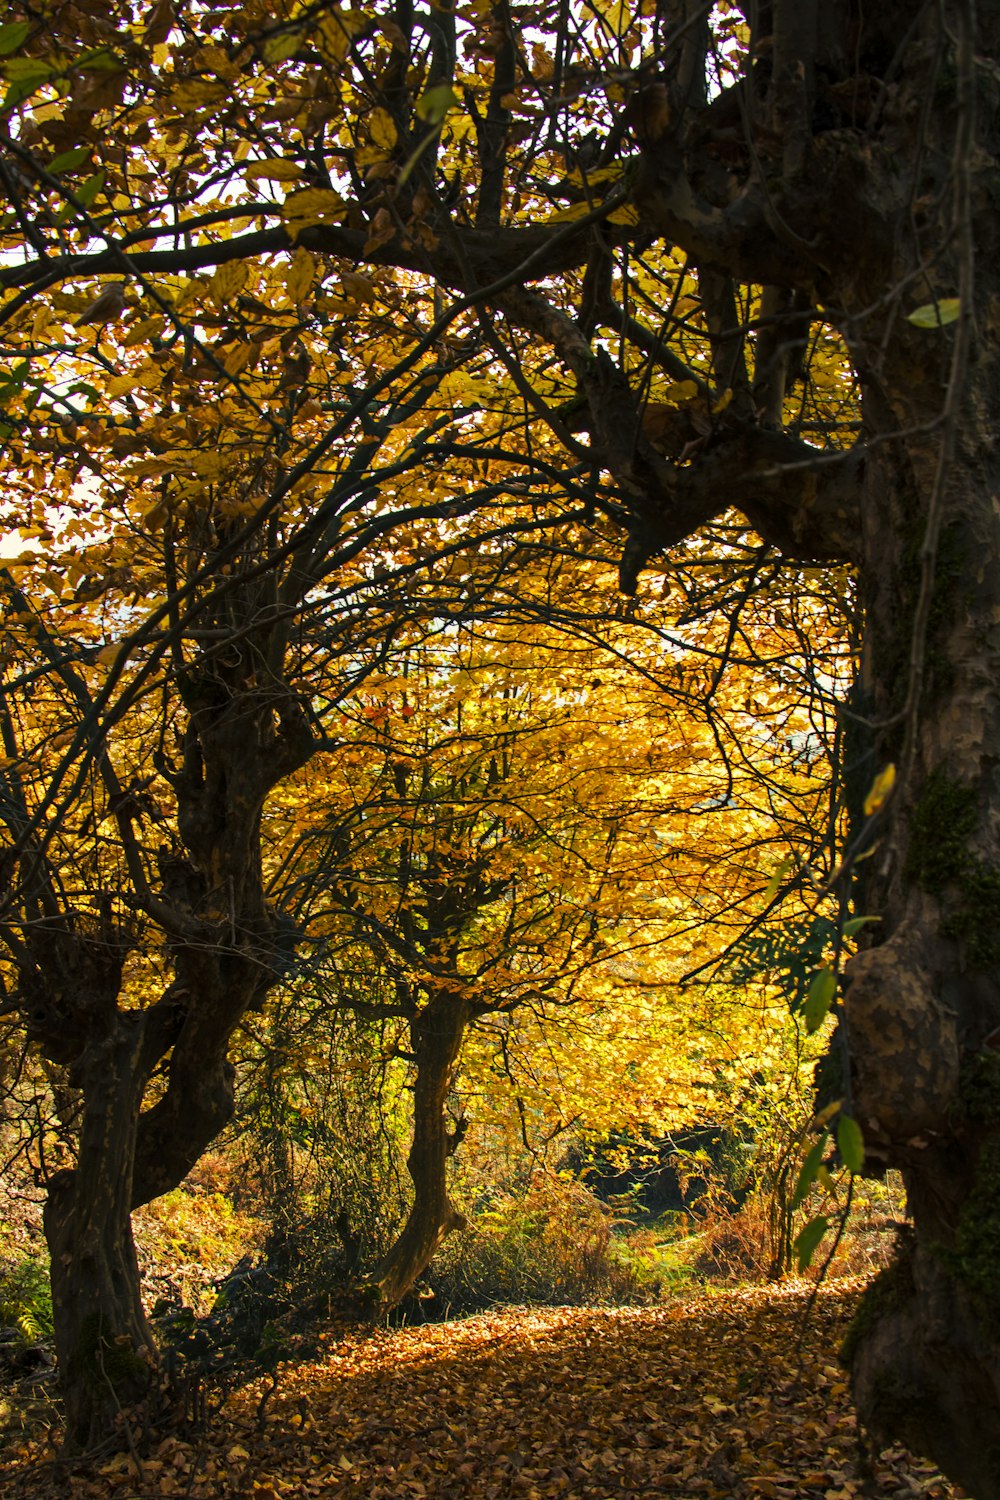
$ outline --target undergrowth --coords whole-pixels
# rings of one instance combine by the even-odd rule
[[[436,1256],[427,1274],[427,1291],[433,1293],[433,1306],[425,1310],[436,1316],[470,1312],[502,1303],[562,1305],[650,1303],[668,1291],[680,1291],[692,1275],[670,1252],[673,1230],[663,1226],[641,1226],[615,1208],[600,1201],[582,1184],[560,1173],[538,1172],[522,1194],[497,1193],[471,1214],[468,1228],[447,1240]]]
[[[39,1344],[52,1336],[52,1307],[47,1259],[29,1259],[0,1269],[0,1326],[17,1330],[24,1344]]]

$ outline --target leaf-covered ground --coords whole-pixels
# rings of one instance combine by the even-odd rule
[[[654,1309],[506,1309],[454,1323],[347,1334],[315,1362],[284,1370],[276,1393],[261,1406],[262,1386],[236,1395],[203,1437],[165,1440],[137,1473],[128,1455],[75,1469],[40,1457],[0,1471],[0,1491],[14,1500],[87,1500],[91,1497],[137,1500],[170,1494],[196,1500],[311,1500],[315,1496],[383,1500],[387,1497],[527,1497],[671,1496],[676,1500],[847,1500],[847,1496],[946,1498],[960,1495],[926,1464],[896,1448],[866,1458],[860,1449],[845,1380],[834,1356],[860,1289],[857,1280],[823,1287],[803,1332],[809,1289],[800,1285],[717,1292]]]

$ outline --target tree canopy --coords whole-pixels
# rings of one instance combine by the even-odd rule
[[[549,1002],[641,944],[644,899],[673,931],[775,912],[783,895],[833,906],[828,950],[815,956],[813,1011],[835,1011],[840,1150],[851,1167],[904,1168],[916,1229],[854,1350],[855,1396],[873,1431],[901,1436],[985,1500],[999,1493],[1000,1415],[992,1260],[997,1220],[997,792],[994,268],[998,18],[995,6],[802,0],[397,4],[78,4],[15,5],[1,28],[0,339],[5,532],[3,758],[5,1009],[81,1097],[76,1159],[49,1178],[46,1220],[71,1440],[92,1442],[122,1402],[149,1395],[153,1342],[139,1296],[128,1214],[181,1179],[232,1113],[231,1043],[241,1024],[328,937],[334,911],[379,951],[414,1050],[436,1077],[421,1106],[438,1147],[457,1043],[451,1021],[540,994]],[[641,836],[668,806],[685,817],[681,851]],[[438,1175],[415,1262],[449,1221]],[[117,1388],[94,1378],[114,1346]],[[489,682],[466,708],[461,673]],[[630,890],[616,913],[612,863]]]

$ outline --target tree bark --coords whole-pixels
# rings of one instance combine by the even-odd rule
[[[960,2],[913,11],[890,0],[876,9],[774,0],[773,63],[742,80],[749,151],[744,172],[727,183],[697,153],[702,125],[655,114],[636,133],[644,152],[636,196],[645,222],[706,266],[800,296],[842,330],[862,382],[865,460],[859,479],[855,546],[844,549],[839,529],[822,526],[836,554],[859,565],[877,763],[898,767],[896,796],[868,837],[869,862],[855,893],[856,910],[880,921],[847,969],[844,1008],[851,1068],[844,1085],[847,1106],[861,1124],[871,1167],[903,1169],[914,1223],[914,1241],[869,1299],[850,1342],[856,1398],[863,1423],[879,1438],[900,1439],[931,1458],[980,1500],[1000,1500],[1000,1034],[1000,526],[1000,469],[994,431],[1000,388],[996,310],[1000,305],[1000,236],[995,208],[1000,131],[995,61],[1000,43],[998,8]],[[805,487],[787,490],[779,480],[764,504],[738,489],[726,492],[770,542],[793,556],[809,555],[801,529],[810,509]],[[944,299],[958,299],[959,319],[936,324],[932,309]],[[706,481],[708,467],[689,467],[691,485]]]
[[[1000,1243],[1000,917],[1000,701],[994,668],[1000,648],[1000,474],[989,413],[997,409],[1000,375],[995,351],[983,348],[966,385],[952,456],[939,490],[940,433],[875,447],[864,536],[869,634],[882,761],[897,760],[904,778],[865,885],[865,910],[881,914],[880,940],[848,966],[845,1010],[851,1056],[853,1105],[872,1157],[903,1169],[916,1233],[914,1243],[870,1293],[852,1342],[854,1391],[864,1423],[879,1437],[899,1438],[928,1455],[979,1500],[1000,1498],[1000,1293],[995,1275]],[[929,510],[940,503],[942,520],[923,644],[913,639]],[[928,353],[908,384],[932,386],[938,353]],[[919,426],[923,411],[913,400],[902,425]],[[919,697],[906,691],[923,657]],[[885,409],[877,392],[868,408]]]
[[[447,1162],[456,1141],[447,1128],[446,1103],[454,1065],[458,1057],[468,1017],[468,1006],[461,998],[447,993],[432,999],[409,1024],[416,1068],[413,1111],[413,1137],[407,1163],[413,1186],[413,1203],[403,1229],[373,1274],[381,1307],[393,1307],[411,1289],[448,1233],[466,1223],[449,1199],[447,1187]]]
[[[116,1432],[124,1439],[123,1422],[142,1422],[138,1409],[155,1389],[155,1342],[142,1306],[139,1274],[131,1226],[132,1165],[137,1121],[148,1070],[144,1058],[142,1018],[123,1013],[109,1036],[89,1048],[75,1070],[83,1092],[83,1119],[76,1167],[59,1173],[50,1183],[43,1218],[50,1257],[55,1340],[65,1402],[66,1447],[83,1451]]]

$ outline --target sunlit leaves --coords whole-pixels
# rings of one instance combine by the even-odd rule
[[[448,84],[438,84],[427,89],[418,99],[415,107],[417,115],[428,124],[437,125],[442,122],[449,111],[459,106],[461,102],[453,87]]]
[[[793,1210],[798,1208],[803,1203],[811,1188],[816,1181],[828,1147],[828,1136],[825,1131],[810,1149],[800,1170],[792,1195],[790,1205]]]
[[[821,1214],[814,1217],[805,1224],[795,1237],[794,1245],[797,1261],[797,1268],[800,1273],[808,1268],[816,1251],[830,1227],[832,1221],[826,1216]]]
[[[877,775],[866,795],[863,806],[863,810],[866,817],[870,817],[882,809],[891,796],[896,780],[896,768],[894,764],[889,764]]]
[[[959,298],[951,297],[920,306],[909,314],[907,320],[916,327],[922,329],[931,329],[945,326],[956,321],[961,313],[961,303]]]
[[[652,7],[600,3],[564,22],[594,52],[554,45],[547,22],[478,7],[462,15],[452,61],[421,26],[407,39],[386,17],[356,9],[194,10],[154,4],[83,51],[60,16],[38,57],[16,56],[30,34],[0,30],[28,163],[3,244],[6,270],[40,258],[40,282],[9,301],[7,527],[46,554],[24,564],[32,618],[7,621],[19,670],[35,684],[23,748],[42,785],[79,746],[80,801],[69,793],[51,843],[66,878],[121,892],[122,909],[143,914],[142,962],[164,962],[158,862],[199,820],[177,814],[177,793],[196,782],[191,736],[219,704],[231,704],[246,742],[278,751],[300,715],[313,762],[239,794],[264,810],[233,883],[261,864],[269,887],[254,909],[293,912],[315,972],[344,944],[359,972],[383,974],[395,1013],[432,995],[476,1007],[477,1032],[454,1077],[489,1128],[509,1129],[518,1102],[534,1141],[617,1122],[654,1128],[691,1116],[751,1056],[783,1077],[804,1067],[801,1025],[786,1025],[777,989],[787,976],[807,1031],[818,1033],[836,995],[830,936],[753,985],[709,970],[752,910],[784,893],[783,874],[820,864],[817,840],[848,660],[840,639],[847,582],[777,568],[734,516],[678,545],[626,616],[615,587],[624,494],[580,393],[594,350],[619,361],[626,395],[614,436],[628,452],[688,469],[717,441],[742,398],[733,379],[712,373],[716,336],[698,272],[663,244],[629,245],[632,146],[619,126],[626,75],[655,34]],[[811,323],[806,380],[787,395],[806,422],[850,424],[841,346]],[[124,827],[108,817],[96,746],[128,785],[155,750],[146,802]],[[37,647],[43,614],[81,679],[89,721]],[[111,274],[129,279],[122,318],[73,327]],[[212,867],[206,900],[230,944],[247,938],[230,909],[230,884]],[[522,281],[552,301],[538,328],[520,324],[511,298]],[[765,326],[759,288],[740,289],[738,314],[751,343]],[[573,234],[611,194],[613,231],[596,241]],[[471,293],[500,280],[509,300],[476,304]],[[802,1194],[827,1186],[822,1151]],[[78,264],[86,272],[50,286],[51,268]],[[608,252],[597,278],[586,269],[595,244]],[[691,972],[714,980],[679,990]]]
[[[863,1168],[865,1156],[864,1138],[860,1127],[856,1119],[849,1115],[842,1113],[838,1122],[837,1135],[838,1150],[845,1165],[851,1173],[860,1173]]]
[[[293,160],[281,158],[248,163],[243,170],[243,175],[246,181],[251,183],[263,180],[281,182],[294,182],[302,177],[302,167]]]

